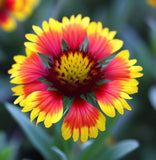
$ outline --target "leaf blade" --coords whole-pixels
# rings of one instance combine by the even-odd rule
[[[35,127],[35,125],[29,121],[28,117],[22,113],[21,113],[20,109],[19,109],[13,105],[8,103],[5,104],[6,108],[19,125],[22,129],[33,145],[46,159],[51,159],[53,155],[52,156],[51,148],[50,150],[52,143],[52,138],[48,135],[47,135],[45,131],[39,127]]]
[[[116,160],[122,158],[139,147],[139,144],[137,140],[133,140],[131,139],[129,140],[124,140],[118,143],[114,146],[113,147],[108,149],[107,151],[103,153],[102,157],[104,157],[108,160]]]

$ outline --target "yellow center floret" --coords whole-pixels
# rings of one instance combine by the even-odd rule
[[[60,63],[59,63],[58,59],[55,64],[56,64],[55,70],[59,73],[58,77],[61,81],[63,83],[67,82],[74,86],[77,86],[77,83],[85,83],[83,82],[90,79],[89,75],[88,75],[90,71],[93,64],[93,62],[90,62],[89,58],[86,56],[87,57],[83,57],[83,54],[79,52],[75,52],[74,55],[71,51],[68,55],[65,54],[61,56]]]
[[[53,62],[50,64],[51,68],[49,70],[49,75],[48,80],[52,82],[53,86],[67,96],[74,96],[87,93],[92,91],[95,86],[95,83],[100,80],[101,73],[97,63],[95,59],[91,56],[90,55],[80,51],[74,51],[76,52],[69,51],[71,52],[65,52],[59,57],[55,57]]]

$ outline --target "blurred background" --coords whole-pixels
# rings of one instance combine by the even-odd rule
[[[116,38],[122,39],[124,41],[124,45],[122,49],[128,49],[131,54],[131,59],[135,57],[138,61],[137,64],[142,66],[144,75],[142,78],[139,78],[139,92],[133,96],[133,100],[129,102],[132,108],[132,112],[126,112],[115,121],[111,127],[109,125],[109,120],[113,121],[110,117],[105,127],[110,129],[104,142],[108,145],[112,145],[115,143],[125,139],[136,139],[140,145],[135,151],[127,155],[121,159],[132,160],[156,160],[156,8],[148,4],[146,0],[80,0],[76,1],[72,0],[40,0],[40,4],[35,9],[32,15],[23,22],[18,22],[16,30],[10,32],[6,32],[0,29],[0,160],[11,159],[19,160],[24,159],[41,160],[46,159],[40,150],[38,145],[32,139],[29,133],[27,133],[28,128],[22,128],[20,122],[10,113],[5,104],[8,102],[13,104],[15,97],[12,97],[11,89],[12,85],[9,82],[8,70],[14,62],[13,57],[14,55],[25,54],[24,42],[26,41],[25,34],[32,32],[32,25],[36,25],[41,26],[43,20],[47,20],[52,17],[61,21],[62,17],[65,16],[69,17],[73,14],[76,15],[80,13],[84,16],[89,16],[92,21],[101,21],[104,27],[107,27],[111,30],[116,30],[117,34]],[[60,129],[56,124],[48,130],[43,128],[41,123],[39,127],[44,131],[50,135],[50,139],[54,140],[54,146],[58,147],[53,149],[64,156],[64,152],[69,157],[71,157],[79,151],[79,144],[75,144],[71,141],[65,142],[61,136]],[[64,159],[58,156],[57,156],[56,159]],[[24,113],[27,117],[30,115]],[[99,153],[100,155],[101,148],[100,147]],[[26,120],[21,118],[21,121]],[[92,154],[91,149],[89,154]],[[97,149],[94,147],[93,151]],[[36,135],[36,130],[34,132]]]

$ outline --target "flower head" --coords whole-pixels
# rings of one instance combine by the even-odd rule
[[[38,1],[39,0],[0,0],[0,28],[1,28],[6,31],[11,31],[15,29],[16,27],[16,23],[15,19],[22,21],[26,19],[32,12],[34,7],[37,5]]]
[[[152,7],[156,8],[156,0],[146,0],[148,4]]]
[[[65,140],[69,139],[71,136],[75,142],[80,138],[82,142],[87,141],[88,137],[92,138],[96,138],[98,134],[98,130],[103,131],[105,130],[105,123],[106,119],[102,112],[104,112],[107,116],[114,117],[116,114],[115,108],[120,114],[124,114],[124,109],[131,110],[131,108],[128,104],[125,99],[131,99],[130,95],[138,92],[138,82],[135,78],[141,77],[144,74],[140,73],[143,67],[135,66],[136,60],[129,60],[129,50],[124,50],[120,52],[113,58],[109,60],[113,53],[120,49],[123,45],[123,41],[114,38],[116,31],[111,31],[107,28],[103,28],[101,22],[90,22],[90,18],[86,17],[82,18],[80,14],[77,16],[71,16],[70,20],[66,17],[62,18],[62,23],[50,18],[48,22],[44,21],[42,24],[42,29],[37,26],[33,26],[33,29],[36,34],[26,34],[26,38],[32,42],[25,42],[26,50],[26,56],[21,56],[19,55],[14,57],[15,63],[9,71],[12,79],[10,82],[18,85],[12,88],[15,96],[18,96],[14,103],[18,103],[23,107],[22,111],[25,112],[31,111],[30,117],[31,121],[37,117],[37,124],[42,121],[44,121],[45,127],[50,127],[61,119],[63,115],[63,95],[73,100],[71,106],[65,116],[62,126],[62,134]],[[89,102],[87,97],[89,93],[94,93],[98,104],[99,105],[95,107],[93,103]]]

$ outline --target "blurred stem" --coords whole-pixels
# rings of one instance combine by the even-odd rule
[[[70,157],[69,148],[66,140],[63,144],[64,152],[66,156],[68,159],[69,160],[70,160]]]

